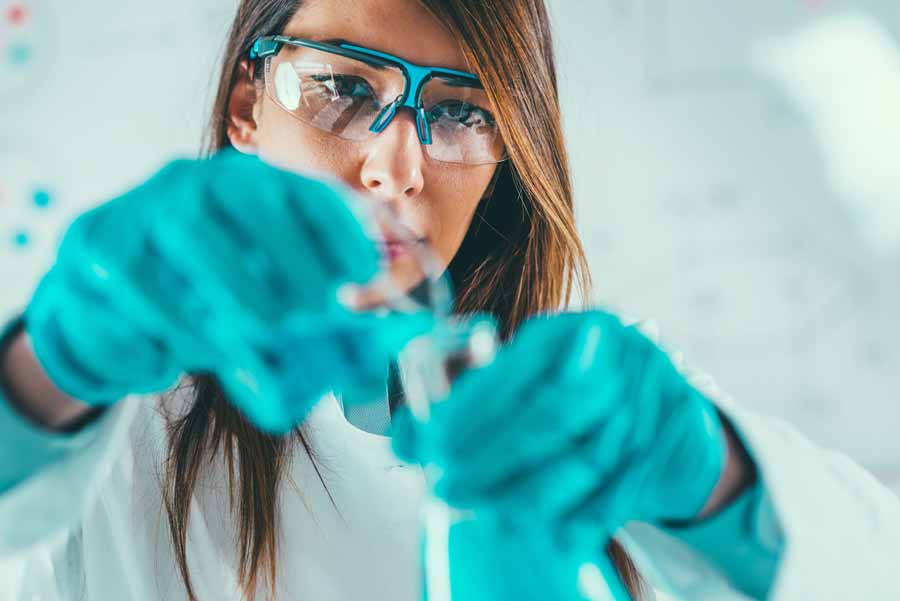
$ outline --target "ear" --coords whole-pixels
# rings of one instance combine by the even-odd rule
[[[254,108],[257,100],[257,90],[253,75],[253,66],[245,58],[239,64],[237,77],[229,98],[227,120],[227,135],[232,145],[241,152],[248,154],[258,154],[258,130]]]

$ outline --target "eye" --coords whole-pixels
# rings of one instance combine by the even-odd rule
[[[375,96],[373,89],[367,81],[361,77],[348,75],[341,75],[321,74],[312,76],[312,80],[324,85],[331,94],[336,97],[365,98],[374,98]]]
[[[495,123],[495,119],[489,111],[478,106],[461,100],[447,99],[435,105],[429,110],[428,114],[430,122],[435,122],[442,118],[446,118],[465,126],[475,128],[482,126],[494,127]]]

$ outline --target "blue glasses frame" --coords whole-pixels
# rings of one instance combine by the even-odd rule
[[[434,77],[448,78],[465,87],[483,89],[480,79],[472,73],[439,67],[426,66],[415,64],[393,55],[344,42],[334,44],[280,35],[259,37],[254,43],[249,53],[249,59],[255,60],[277,55],[284,45],[289,45],[309,48],[366,62],[375,66],[399,68],[405,74],[405,87],[403,93],[382,109],[369,129],[374,134],[379,134],[389,126],[400,108],[409,107],[416,116],[417,130],[420,142],[424,145],[432,144],[431,130],[422,100],[423,87]]]

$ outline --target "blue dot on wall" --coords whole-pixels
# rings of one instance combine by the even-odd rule
[[[17,43],[9,46],[8,55],[9,61],[14,65],[23,65],[27,63],[31,56],[31,49],[26,43]]]
[[[13,243],[16,248],[23,249],[29,245],[31,241],[29,234],[25,230],[20,230],[14,234],[13,239]]]
[[[50,193],[45,189],[38,189],[34,191],[32,199],[34,205],[39,208],[45,208],[49,207],[52,203],[52,197]]]

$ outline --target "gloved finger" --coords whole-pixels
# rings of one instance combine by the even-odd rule
[[[311,315],[303,312],[292,315],[281,324],[272,340],[261,348],[278,363],[280,370],[294,371],[316,371],[320,379],[329,386],[364,384],[374,380],[383,388],[387,365],[411,339],[428,331],[433,326],[433,317],[426,313],[407,314],[395,313],[380,315],[339,310],[322,315]]]
[[[581,526],[600,527],[607,531],[614,531],[632,519],[639,519],[641,490],[648,478],[650,470],[646,461],[640,455],[623,458],[620,465],[597,485],[593,491],[583,497],[582,502],[570,508],[561,518],[561,523],[567,528],[576,529]]]
[[[386,270],[364,285],[348,284],[342,285],[338,291],[339,302],[348,309],[359,312],[376,310],[383,307],[398,306],[411,295],[410,291],[404,287],[402,282],[395,281],[390,272]]]
[[[619,337],[625,328],[615,315],[596,310],[585,312],[568,312],[540,314],[530,318],[523,323],[515,334],[514,339],[533,342],[545,339],[549,341],[562,341],[575,335],[580,331],[597,325],[610,336]]]
[[[300,312],[292,315],[271,332],[259,332],[245,338],[249,355],[239,362],[244,365],[256,365],[254,376],[262,383],[277,386],[277,390],[268,395],[259,394],[256,399],[239,390],[236,395],[245,404],[242,408],[257,425],[269,431],[284,432],[303,420],[315,402],[330,390],[376,390],[383,395],[388,362],[408,340],[431,328],[433,317],[425,314],[360,314],[339,311],[316,315]],[[232,378],[232,385],[239,386],[240,382]],[[367,401],[372,397],[364,395],[359,399]]]
[[[695,414],[691,410],[674,413],[659,432],[653,446],[643,450],[634,450],[621,460],[621,465],[606,477],[592,494],[586,497],[584,503],[569,510],[567,518],[573,523],[601,522],[612,528],[619,526],[631,519],[657,520],[661,517],[660,510],[674,512],[678,519],[687,519],[699,512],[718,478],[718,469],[706,474],[695,465],[681,465],[677,464],[678,450],[692,429]],[[685,494],[680,490],[660,490],[656,488],[663,479],[662,474],[672,470],[684,471]],[[701,481],[701,486],[694,486],[694,478]],[[676,515],[684,510],[684,515]],[[694,494],[696,488],[700,493]]]
[[[70,278],[66,282],[67,299],[56,308],[60,315],[58,320],[67,340],[77,342],[79,359],[86,369],[107,383],[113,390],[140,393],[160,392],[173,384],[180,372],[168,351],[159,339],[139,329],[129,316],[121,313],[104,292],[91,287],[91,283]]]
[[[221,299],[216,308],[223,312],[245,313],[266,323],[273,323],[279,317],[279,303],[269,289],[264,270],[255,269],[247,259],[254,251],[253,247],[244,246],[247,242],[236,238],[218,218],[211,216],[211,202],[196,200],[160,213],[158,220],[153,224],[150,234],[152,242],[172,270],[179,272],[190,282],[195,289],[207,291],[209,297]],[[229,306],[235,300],[238,306]]]
[[[528,473],[528,477],[518,482],[516,486],[501,496],[496,497],[472,496],[471,500],[479,499],[497,511],[501,511],[515,523],[535,523],[554,524],[558,522],[560,514],[573,505],[593,490],[596,477],[592,465],[584,461],[577,455],[567,455],[552,463],[552,469],[537,469]],[[435,490],[447,499],[448,503],[454,506],[468,507],[467,496],[444,492],[439,484]]]
[[[570,332],[555,326],[549,321],[533,323],[508,345],[500,349],[491,364],[463,372],[454,383],[447,399],[435,404],[428,430],[431,441],[437,447],[446,446],[447,454],[452,455],[461,448],[473,444],[479,444],[520,410],[524,399],[528,399],[532,390],[538,390],[547,383],[557,381],[558,359],[553,353]]]
[[[398,410],[393,417],[392,437],[395,453],[402,459],[408,461],[428,461],[434,456],[425,453],[424,446],[421,441],[423,434],[420,430],[424,425],[418,423],[409,409],[404,407]],[[463,343],[474,342],[470,337],[486,332],[496,332],[497,328],[496,320],[492,316],[484,314],[474,314],[466,317],[462,322],[447,329],[442,329],[443,324],[437,323],[432,326],[439,329],[438,338],[445,339],[449,347],[456,349]],[[493,354],[493,349],[470,348],[465,359],[468,363],[483,366],[488,357],[485,353]],[[426,436],[434,435],[434,431],[439,425],[424,426]],[[454,366],[449,366],[450,378],[455,377],[458,371]],[[431,409],[440,412],[440,402]],[[431,444],[432,448],[439,445]]]
[[[627,395],[640,410],[642,418],[636,423],[632,438],[632,445],[639,450],[654,445],[661,424],[665,422],[673,408],[679,404],[677,398],[683,395],[685,389],[683,376],[678,373],[665,353],[650,340],[634,328],[629,328],[622,340],[620,352],[621,370],[629,375]]]
[[[291,419],[302,419],[312,403],[328,391],[335,381],[341,381],[352,369],[344,354],[334,340],[335,334],[320,317],[306,316],[302,319],[298,316],[291,327],[279,327],[266,342],[250,341],[251,345],[258,350],[267,369],[278,379],[281,392],[278,402],[278,411],[289,414]]]
[[[530,350],[534,381],[528,391],[545,390],[545,394],[525,394],[511,411],[503,414],[482,410],[471,416],[470,427],[456,431],[450,454],[465,456],[468,450],[478,454],[487,439],[503,444],[511,442],[502,437],[503,433],[521,434],[534,433],[538,438],[533,441],[533,452],[542,453],[542,442],[552,443],[539,439],[544,434],[550,433],[558,439],[571,434],[567,427],[579,430],[590,424],[608,411],[608,404],[620,400],[611,394],[619,383],[614,375],[610,376],[600,368],[604,363],[600,326],[591,322],[586,322],[572,331],[566,331],[566,335],[553,346],[542,344],[543,356],[536,361],[535,349],[524,339],[521,348]],[[580,394],[590,395],[591,401],[584,400],[590,410],[582,414],[583,420],[575,424],[572,418],[580,412],[564,410],[568,403],[565,399]],[[608,377],[613,388],[603,393],[593,391],[605,385]],[[517,362],[518,370],[527,367]],[[500,432],[502,441],[495,438]],[[547,339],[542,335],[541,343]]]
[[[605,428],[605,424],[618,412],[624,414],[629,411],[621,398],[621,378],[611,378],[609,384],[600,389],[557,389],[535,397],[543,405],[544,411],[531,411],[528,421],[498,430],[491,438],[474,447],[460,450],[459,454],[442,459],[444,466],[446,485],[474,492],[495,491],[517,478],[536,470],[562,456],[575,454],[580,440]],[[567,408],[564,402],[560,402],[557,391],[566,397],[577,395],[588,396],[577,409]]]
[[[503,416],[511,414],[530,388],[534,387],[541,376],[529,370],[513,371],[516,366],[513,356],[501,350],[494,362],[486,366],[464,371],[452,385],[448,396],[432,405],[425,433],[427,443],[435,452],[445,456],[452,455],[460,437],[471,439],[470,430],[481,426],[472,422],[482,421],[495,423],[501,420]]]
[[[222,356],[210,370],[216,375],[225,390],[227,399],[260,429],[273,434],[283,434],[291,430],[301,421],[309,407],[315,401],[308,395],[297,398],[298,391],[285,384],[285,379],[270,355],[260,351],[259,346],[253,342],[262,339],[267,329],[247,327],[242,333],[237,331],[233,324],[222,322],[215,328],[209,328],[210,344]]]
[[[38,304],[32,303],[27,312],[25,318],[29,326],[37,329],[42,335],[33,338],[33,350],[43,369],[56,387],[70,396],[92,404],[108,404],[119,400],[117,395],[107,390],[106,385],[95,373],[89,372],[82,367],[75,360],[79,353],[77,348],[73,348],[72,342],[60,328],[59,315],[55,313],[46,317]]]
[[[358,223],[354,230],[338,231],[339,223],[327,223],[321,220],[319,213],[328,212],[329,196],[334,197],[335,192],[317,183],[285,173],[275,173],[278,177],[266,181],[267,185],[258,191],[254,185],[246,194],[256,192],[255,202],[241,202],[233,196],[249,183],[242,180],[216,194],[231,194],[211,204],[210,212],[226,233],[237,242],[238,260],[251,266],[251,271],[261,279],[273,300],[288,310],[300,307],[320,311],[334,304],[334,290],[341,284],[351,281],[362,281],[374,274],[377,267],[377,256],[374,243],[366,239],[353,239],[362,232]],[[319,194],[316,198],[301,197],[297,188],[303,186],[303,195]],[[212,186],[221,186],[228,182],[214,182]],[[304,204],[315,205],[309,209]]]
[[[321,306],[326,292],[322,290],[324,283],[342,279],[346,270],[335,263],[319,242],[322,232],[311,232],[309,220],[305,215],[297,220],[296,194],[297,178],[256,161],[243,169],[227,170],[223,177],[214,177],[206,185],[210,200],[207,204],[210,215],[235,241],[244,261],[253,264],[253,270],[260,272],[260,277],[268,282],[267,289],[276,298],[294,302],[312,295],[305,304]],[[314,204],[319,199],[303,199]]]
[[[641,413],[641,419],[637,421],[632,437],[632,444],[637,449],[644,449],[655,444],[655,440],[659,433],[660,424],[664,423],[667,413],[674,404],[670,400],[675,396],[681,394],[680,376],[673,370],[662,352],[652,346],[645,346],[643,350],[644,356],[639,359],[641,367],[633,373],[633,398]]]
[[[351,343],[354,352],[352,356],[357,359],[357,364],[365,364],[370,357],[378,366],[386,360],[394,359],[411,340],[428,332],[434,327],[434,316],[426,311],[412,313],[393,312],[382,315],[373,313],[350,313],[347,318],[349,322],[348,331],[351,335],[342,339]]]
[[[195,295],[180,293],[191,289],[192,282],[175,274],[160,258],[143,233],[143,222],[140,214],[135,217],[136,232],[130,236],[122,236],[120,220],[112,209],[112,203],[81,216],[70,228],[60,250],[60,259],[54,269],[66,273],[64,277],[82,280],[101,292],[120,313],[128,316],[139,329],[172,343],[172,350],[178,347],[201,366],[214,365],[214,359],[208,357],[200,333],[205,321],[208,304],[195,302]],[[185,324],[190,324],[193,331],[188,332]]]
[[[144,252],[144,241],[138,232],[133,235],[122,235],[120,221],[112,205],[125,201],[117,200],[81,215],[70,226],[59,250],[59,257],[53,269],[59,273],[65,273],[64,277],[94,282],[96,286],[122,290],[118,300],[128,300],[133,307],[135,316],[141,319],[153,331],[162,331],[171,324],[168,318],[143,302],[140,292],[134,285],[129,268],[140,260]],[[131,309],[122,302],[120,306],[126,314]],[[136,220],[140,221],[141,217],[137,215]]]
[[[161,255],[155,244],[149,243],[142,257],[132,268],[135,273],[127,278],[127,283],[110,296],[124,308],[140,327],[164,340],[173,356],[187,371],[206,371],[219,364],[228,345],[225,341],[233,341],[239,336],[240,324],[233,318],[234,310],[239,304],[229,291],[209,288]],[[144,323],[144,314],[161,316],[157,323]],[[232,307],[231,311],[222,310],[222,306]]]
[[[297,231],[283,236],[281,229],[287,221],[284,209],[276,206],[287,194],[280,182],[280,172],[256,159],[236,152],[228,152],[207,161],[198,161],[187,167],[169,186],[168,196],[177,195],[181,197],[179,202],[171,202],[152,212],[149,229],[159,248],[176,266],[194,259],[200,280],[218,280],[247,307],[251,307],[268,321],[276,314],[281,299],[291,292],[283,270],[278,268],[276,261],[297,254],[279,244],[299,238]]]
[[[369,223],[363,210],[349,188],[339,182],[313,178],[282,170],[257,159],[232,150],[225,150],[216,155],[210,162],[215,173],[232,171],[241,177],[240,189],[248,188],[246,198],[255,199],[261,194],[253,189],[254,182],[265,180],[281,191],[271,197],[286,197],[289,214],[285,218],[293,221],[292,227],[306,228],[311,247],[323,253],[320,259],[333,261],[329,264],[334,272],[346,274],[349,282],[364,283],[374,276],[378,261],[378,253],[373,240],[374,231],[366,231],[374,225]],[[253,202],[245,204],[239,203],[234,206],[252,208]]]
[[[244,360],[231,363],[223,363],[212,370],[224,389],[227,400],[260,430],[277,435],[287,433],[297,425],[298,421],[291,412],[291,408],[287,407],[279,381],[271,373],[250,361]]]
[[[42,280],[25,315],[26,324],[42,334],[33,338],[36,355],[53,382],[62,390],[74,397],[93,404],[113,403],[131,392],[159,391],[168,387],[177,378],[177,373],[148,341],[139,335],[135,341],[128,340],[128,336],[134,336],[128,320],[109,321],[119,316],[110,315],[108,304],[87,298],[62,280],[60,272],[52,270]],[[150,390],[135,390],[134,385],[146,386]],[[155,379],[147,368],[157,367]],[[135,372],[142,377],[135,378]]]
[[[463,484],[448,484],[446,474],[435,483],[435,492],[452,506],[477,509],[483,506],[490,506],[493,510],[501,512],[518,524],[528,520],[532,523],[553,524],[564,510],[572,506],[594,489],[596,480],[595,468],[578,453],[569,452],[558,456],[544,466],[530,470],[505,489],[498,489],[493,495],[475,494]]]
[[[290,222],[286,197],[288,193],[278,174],[266,173],[271,177],[254,177],[243,171],[228,171],[220,176],[215,176],[205,184],[204,217],[220,228],[237,250],[237,258],[250,267],[264,284],[267,293],[277,299],[292,299],[303,293],[303,288],[293,272],[307,247],[298,243],[305,233]]]
[[[525,518],[530,514],[543,516],[557,520],[568,514],[596,492],[599,486],[626,461],[630,451],[628,437],[635,420],[632,411],[621,411],[593,431],[573,441],[572,445],[538,465],[516,473],[485,490],[460,489],[456,494],[482,499],[503,512]]]
[[[398,408],[392,416],[391,430],[390,432],[393,452],[400,459],[409,463],[424,463],[428,462],[428,457],[421,452],[419,424],[408,407],[403,406]]]
[[[528,338],[516,340],[499,350],[490,364],[463,371],[453,383],[448,397],[434,404],[426,431],[429,444],[435,452],[451,456],[461,447],[474,441],[479,445],[483,432],[490,431],[512,415],[529,395],[529,391],[538,389],[547,378],[552,364],[536,353],[534,341]]]
[[[341,358],[347,369],[340,373],[335,372],[332,382],[332,389],[340,393],[343,404],[347,407],[375,402],[383,403],[388,393],[387,384],[390,365],[409,341],[432,328],[433,316],[424,313],[414,314],[397,313],[384,315],[353,314],[349,317],[354,323],[344,329],[333,342],[339,349]]]
[[[373,224],[364,221],[365,216],[362,211],[353,209],[359,204],[350,190],[338,182],[329,182],[306,178],[289,173],[288,178],[295,181],[293,202],[288,203],[294,214],[294,222],[306,227],[310,237],[325,256],[330,257],[336,270],[348,283],[366,283],[376,275],[379,264],[380,256],[374,240],[377,233]]]

